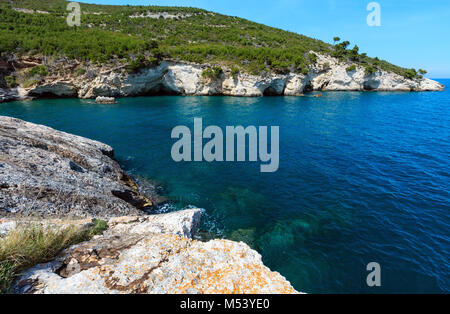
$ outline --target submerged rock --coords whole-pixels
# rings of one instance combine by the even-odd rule
[[[249,293],[297,293],[287,280],[278,273],[272,272],[263,265],[260,255],[243,243],[221,240],[215,240],[204,243],[190,239],[194,234],[200,220],[201,210],[193,209],[169,214],[143,217],[130,217],[112,218],[108,224],[110,228],[104,235],[95,237],[91,241],[74,246],[61,253],[59,257],[50,263],[39,265],[25,272],[14,284],[14,290],[19,293],[58,293],[81,294],[104,293]]]
[[[0,217],[34,216],[49,217],[57,217],[64,216],[106,218],[128,215],[143,215],[142,209],[150,209],[153,203],[138,191],[137,185],[120,167],[118,163],[113,159],[114,152],[112,148],[105,144],[38,125],[13,118],[0,116]]]

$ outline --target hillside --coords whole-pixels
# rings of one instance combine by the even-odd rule
[[[110,6],[81,4],[82,15],[80,27],[73,28],[68,26],[65,19],[67,2],[63,0],[40,1],[36,0],[22,0],[16,1],[0,0],[0,53],[63,55],[71,59],[86,60],[103,63],[113,59],[126,63],[131,63],[130,67],[135,68],[156,63],[163,59],[175,59],[199,63],[211,63],[224,64],[239,70],[258,75],[266,71],[278,73],[286,73],[290,72],[307,74],[316,57],[310,54],[311,51],[335,56],[341,60],[350,60],[363,66],[371,73],[379,69],[396,73],[409,78],[419,76],[416,71],[395,66],[385,61],[371,58],[364,54],[360,54],[357,46],[352,47],[345,41],[335,46],[308,37],[266,26],[236,17],[232,17],[193,8],[145,6]],[[34,10],[34,14],[24,10],[19,9]]]
[[[61,0],[44,1],[28,0],[9,1],[0,0],[0,101],[41,97],[64,97],[95,98],[99,96],[116,97],[163,94],[192,95],[264,96],[273,95],[300,95],[310,91],[341,91],[364,90],[405,91],[434,91],[444,89],[441,84],[424,78],[425,70],[405,69],[359,52],[359,47],[337,37],[332,45],[316,39],[270,27],[239,18],[227,16],[194,8],[146,6],[112,6],[81,4],[81,26],[70,27],[67,22],[67,1]]]

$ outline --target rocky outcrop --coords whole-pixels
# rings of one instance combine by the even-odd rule
[[[110,228],[102,236],[98,236],[87,242],[72,247],[61,253],[59,257],[50,263],[39,265],[25,272],[15,283],[14,290],[19,293],[30,293],[41,294],[45,293],[92,294],[147,293],[152,294],[173,293],[247,293],[296,293],[292,286],[279,274],[271,271],[263,265],[260,255],[249,248],[246,244],[223,240],[215,240],[204,243],[191,239],[200,221],[201,209],[193,209],[164,215],[140,217],[124,217],[111,219],[108,224]]]
[[[114,104],[116,102],[114,97],[108,97],[98,96],[95,100],[96,103],[101,104]]]
[[[0,117],[0,217],[35,216],[50,217],[57,216],[92,217],[101,217],[105,218],[128,215],[142,215],[144,210],[152,208],[152,201],[140,193],[136,184],[120,167],[118,163],[113,159],[114,151],[110,146],[99,142],[62,132],[43,126],[8,117]]]
[[[88,219],[47,219],[36,219],[36,217],[25,218],[21,217],[9,218],[0,218],[0,238],[6,236],[12,231],[19,228],[33,226],[41,226],[45,229],[49,228],[61,230],[66,228],[73,227],[83,230],[87,230],[92,227],[93,227],[96,219],[92,218]]]
[[[78,98],[92,98],[98,96],[125,97],[130,96],[159,94],[206,95],[248,96],[252,97],[280,95],[291,96],[302,95],[306,90],[319,91],[362,91],[367,90],[404,91],[436,91],[444,89],[442,85],[426,78],[410,80],[394,73],[382,71],[370,75],[366,75],[363,67],[357,67],[354,72],[347,72],[346,69],[350,64],[340,63],[337,59],[327,56],[319,56],[317,63],[308,75],[291,73],[287,74],[267,74],[263,76],[258,76],[242,73],[232,76],[230,70],[225,69],[224,73],[218,79],[206,79],[201,75],[207,66],[203,65],[163,62],[157,67],[142,69],[138,73],[130,74],[112,71],[99,75],[89,82],[73,81],[74,86],[78,89]]]
[[[3,96],[0,90],[0,100],[7,100],[30,97],[76,97],[83,98],[110,97],[120,97],[162,94],[193,95],[261,96],[283,95],[288,96],[300,95],[308,91],[438,91],[443,90],[443,86],[437,82],[424,78],[408,79],[392,72],[382,71],[367,75],[364,68],[356,64],[346,63],[329,56],[317,54],[317,61],[307,75],[295,73],[283,74],[268,73],[263,76],[259,76],[242,73],[232,75],[230,69],[223,68],[223,72],[218,78],[210,79],[202,77],[203,71],[210,66],[206,65],[168,61],[163,61],[160,65],[141,69],[135,73],[128,73],[123,66],[114,67],[110,66],[97,67],[92,65],[86,73],[80,76],[50,76],[35,86],[25,89],[20,93],[9,92],[9,97]],[[352,71],[346,71],[352,64],[356,68]]]
[[[443,85],[435,81],[426,78],[408,79],[392,72],[382,71],[378,71],[369,75],[365,73],[365,68],[357,65],[354,71],[347,71],[348,68],[355,64],[340,62],[336,59],[328,56],[318,55],[318,60],[315,72],[311,77],[310,84],[312,90],[323,91],[440,91],[444,89]]]
[[[46,82],[33,88],[28,91],[27,96],[34,97],[34,96],[41,97],[51,96],[58,97],[77,97],[77,88],[69,81],[57,81],[55,82]]]
[[[16,100],[21,98],[21,97],[18,92],[17,89],[4,89],[0,88],[0,103],[3,102],[11,101]],[[23,96],[26,97],[26,95]]]

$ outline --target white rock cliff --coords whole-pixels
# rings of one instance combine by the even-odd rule
[[[94,67],[82,76],[47,77],[37,85],[25,89],[20,87],[13,90],[0,90],[0,101],[4,101],[21,98],[47,96],[66,97],[95,98],[99,96],[108,97],[121,97],[158,94],[203,95],[253,96],[276,95],[294,96],[302,94],[307,91],[439,91],[445,88],[441,84],[426,78],[408,79],[392,72],[380,71],[369,75],[365,73],[364,67],[356,65],[355,71],[346,71],[352,63],[346,63],[329,56],[317,54],[317,62],[310,70],[308,75],[295,73],[283,74],[268,73],[263,76],[258,76],[242,73],[232,76],[230,69],[223,68],[224,72],[216,79],[203,78],[202,73],[209,65],[164,61],[158,66],[140,69],[137,73],[130,74],[125,71],[123,66],[111,68],[105,67]]]

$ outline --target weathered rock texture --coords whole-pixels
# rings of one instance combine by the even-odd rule
[[[13,118],[0,116],[0,217],[34,216],[51,217],[55,216],[98,217],[106,218],[118,216],[144,214],[141,210],[151,208],[152,202],[138,191],[136,183],[124,172],[113,158],[114,152],[111,147],[102,143],[62,132],[44,126],[38,125]]]
[[[259,254],[249,248],[246,244],[222,240],[215,240],[205,243],[191,240],[200,220],[201,210],[193,209],[159,216],[113,218],[109,222],[110,229],[103,236],[98,236],[88,242],[72,247],[65,251],[56,259],[49,263],[37,266],[23,274],[15,283],[14,288],[17,293],[67,293],[71,294],[86,293],[240,293],[297,293],[290,284],[279,274],[271,271],[263,265]]]
[[[86,230],[94,226],[95,220],[94,218],[88,219],[49,219],[37,219],[33,217],[29,218],[20,218],[16,217],[14,218],[0,218],[0,238],[8,235],[8,233],[18,228],[39,225],[43,226],[45,228],[60,229],[58,230],[65,229],[71,227],[76,227],[81,229]]]
[[[355,64],[356,69],[350,72],[346,70],[352,64],[343,62],[329,56],[317,54],[317,62],[310,70],[308,75],[295,73],[283,74],[268,73],[263,76],[258,76],[242,73],[232,76],[230,69],[224,68],[221,77],[212,79],[203,77],[202,73],[210,65],[164,61],[159,66],[144,68],[135,73],[131,74],[124,70],[125,66],[109,66],[97,67],[92,65],[84,75],[78,76],[72,74],[48,76],[34,86],[27,88],[19,87],[13,90],[0,90],[0,100],[9,100],[30,97],[45,97],[49,96],[62,97],[95,98],[99,96],[108,97],[121,97],[160,94],[245,96],[285,95],[290,96],[300,95],[307,91],[438,91],[443,90],[443,86],[437,82],[424,78],[408,79],[392,72],[380,71],[367,76],[363,67]],[[25,63],[31,65],[38,64],[39,60],[30,60]],[[75,63],[66,66],[69,70],[79,66]]]

